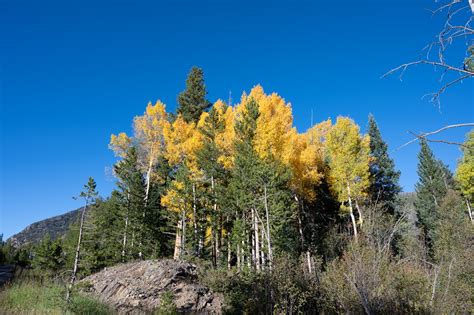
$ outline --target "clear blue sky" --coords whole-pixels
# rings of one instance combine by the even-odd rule
[[[411,139],[406,130],[429,131],[447,124],[473,120],[473,85],[470,81],[449,90],[442,100],[442,113],[420,96],[439,87],[436,74],[430,68],[418,67],[407,72],[402,83],[397,77],[381,80],[380,75],[396,64],[415,59],[440,26],[440,22],[424,9],[436,6],[432,0],[312,1],[263,2],[221,1],[44,1],[0,0],[0,123],[1,127],[0,176],[0,231],[7,237],[35,221],[79,207],[80,203],[70,198],[79,192],[89,176],[96,178],[101,196],[107,196],[115,185],[110,170],[116,158],[107,146],[111,132],[130,131],[132,118],[142,113],[148,101],[163,100],[171,111],[176,107],[176,96],[184,87],[185,77],[193,64],[204,68],[210,100],[227,99],[230,90],[235,100],[259,82],[267,92],[275,91],[292,103],[296,127],[303,132],[310,124],[310,113],[313,108],[315,122],[348,114],[365,129],[368,113],[373,113],[402,173],[401,183],[406,191],[412,191],[417,178],[416,169],[418,145],[412,145],[396,152],[397,147]],[[435,154],[453,168],[460,155],[458,148],[445,145],[434,145]],[[446,138],[460,140],[467,129],[445,133]]]

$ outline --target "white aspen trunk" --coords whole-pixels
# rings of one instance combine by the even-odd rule
[[[82,211],[81,217],[80,224],[78,239],[75,255],[73,270],[71,277],[71,278],[67,291],[66,297],[66,301],[69,302],[72,289],[73,286],[75,282],[78,268],[78,264],[80,253],[82,238],[84,223],[85,215],[88,207],[88,203],[86,201],[86,204]]]
[[[128,218],[129,213],[130,203],[130,194],[128,191],[127,196],[128,203],[127,201],[127,207],[125,219],[125,223],[123,236],[122,249],[122,254],[121,252],[122,258],[122,262],[125,262],[126,250],[125,252],[126,247],[127,237],[128,228],[128,224],[129,216]]]
[[[348,199],[349,203],[350,215],[353,227],[354,233],[354,238],[357,243],[358,240],[358,235],[356,222],[353,211],[353,207],[352,202],[350,188],[348,184],[347,183]]]
[[[261,243],[262,241],[261,250],[261,266],[262,270],[264,270],[266,262],[265,259],[264,242],[265,238],[263,225],[261,229],[260,228],[261,236]]]
[[[471,223],[474,223],[474,217],[473,219],[472,209],[470,203],[470,202],[466,197],[465,201],[467,206],[469,218],[470,218]]]
[[[144,227],[144,222],[146,214],[145,212],[148,201],[150,188],[151,175],[153,164],[153,160],[152,156],[153,156],[152,151],[150,155],[149,166],[146,175],[146,183],[145,200],[144,198],[145,206],[142,215],[143,220],[142,225],[142,232],[140,237],[139,246],[139,257],[141,260],[143,255],[142,252],[143,239]]]
[[[259,233],[258,224],[259,226],[255,215],[254,220],[254,233],[255,243],[256,261],[255,259],[256,269],[258,271],[260,271],[260,248]],[[256,209],[253,211],[257,211]]]
[[[269,213],[267,197],[267,188],[265,184],[264,187],[264,201],[266,216],[267,239],[268,252],[269,268],[271,271],[273,263],[273,258],[271,242],[270,229],[269,217]]]
[[[128,222],[128,212],[127,215],[125,218],[125,225],[123,237],[122,248],[122,261],[125,261],[125,257],[126,253],[125,249],[126,249],[127,236]]]
[[[180,254],[180,258],[183,253],[184,253],[185,249],[186,235],[186,214],[184,209],[182,212],[182,217],[181,222],[182,224],[181,239]]]
[[[302,217],[303,208],[304,206],[302,201],[301,203],[296,195],[294,196],[296,203],[297,201],[298,212],[298,216],[299,234],[300,234],[302,250],[304,250],[305,248],[304,234],[303,231],[302,220],[301,215]],[[306,249],[307,266],[309,274],[311,274],[312,273],[311,256],[309,249]]]
[[[255,238],[252,232],[249,235],[251,239],[251,243],[252,249],[251,247],[252,258],[252,262],[255,267],[256,265],[256,254],[255,249],[256,247],[255,242]],[[255,229],[255,215],[253,207],[251,210],[251,228],[250,232]]]
[[[199,235],[198,250],[198,255],[201,256],[203,251],[204,245],[204,243],[202,227],[201,226]]]
[[[231,246],[229,234],[227,234],[227,267],[229,271],[231,268]]]
[[[359,222],[362,227],[363,220],[363,216],[357,200],[355,200],[356,209],[357,209],[359,217]]]
[[[182,225],[181,220],[178,220],[176,231],[175,244],[174,250],[174,254],[173,258],[176,260],[179,260],[180,256],[181,242],[182,238],[181,237],[181,227]]]
[[[241,270],[241,251],[240,244],[237,244],[236,253],[237,251],[237,269],[240,270]]]
[[[197,219],[197,214],[196,195],[196,190],[194,182],[192,185],[193,199],[193,224],[194,240],[196,241],[198,240],[198,236]],[[199,255],[200,255],[199,243],[198,246],[196,253]]]
[[[312,263],[311,254],[309,250],[307,250],[306,253],[307,263],[309,274],[312,274],[313,272],[312,267]]]
[[[215,245],[216,261],[216,265],[220,258],[220,234],[219,227],[216,227],[215,234]]]

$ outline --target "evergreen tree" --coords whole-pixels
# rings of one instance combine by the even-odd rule
[[[145,205],[145,182],[139,164],[139,159],[136,147],[132,146],[127,151],[124,158],[115,165],[114,171],[118,179],[117,186],[118,186],[123,206],[123,218],[121,232],[122,236],[121,245],[122,245],[121,252],[122,260],[125,261],[138,257],[139,250],[137,241],[140,236],[142,218]]]
[[[228,192],[230,196],[235,214],[233,233],[234,244],[233,249],[237,254],[237,263],[239,267],[243,267],[245,263],[252,266],[257,270],[267,265],[271,268],[275,256],[282,252],[293,252],[297,247],[297,241],[295,225],[293,214],[294,212],[289,183],[291,176],[289,169],[270,156],[262,160],[255,151],[254,142],[259,112],[257,103],[251,98],[245,105],[241,118],[236,124],[235,165],[233,170]]]
[[[82,240],[83,240],[84,227],[87,215],[88,208],[96,202],[98,194],[96,190],[96,184],[95,180],[91,177],[89,177],[88,182],[84,187],[84,190],[80,193],[79,197],[83,199],[86,205],[82,208],[80,220],[77,241],[77,245],[75,251],[75,255],[73,267],[70,282],[67,288],[66,299],[69,303],[72,289],[74,284],[76,280],[78,270],[81,251]]]
[[[440,203],[449,188],[453,187],[453,177],[446,165],[441,161],[436,159],[432,151],[425,140],[420,140],[421,149],[418,155],[418,170],[419,180],[415,186],[416,194],[415,207],[417,214],[419,224],[423,231],[426,245],[430,250],[432,247],[432,234],[437,220]]]
[[[42,275],[47,276],[53,275],[53,276],[57,275],[60,270],[64,267],[65,260],[61,242],[61,239],[59,238],[53,242],[50,237],[49,233],[47,233],[36,247],[34,250],[34,255],[32,261],[32,267],[42,272]]]
[[[230,259],[229,246],[224,250],[223,248],[223,229],[229,229],[229,213],[224,213],[226,202],[226,192],[228,184],[229,172],[219,160],[223,153],[217,141],[219,136],[225,132],[225,121],[223,116],[228,107],[222,103],[218,103],[210,110],[209,114],[203,114],[201,118],[200,127],[200,131],[203,137],[203,145],[196,154],[198,165],[203,174],[202,183],[202,192],[200,196],[202,207],[205,211],[200,216],[209,219],[199,223],[197,227],[200,233],[206,231],[205,225],[209,224],[211,236],[210,249],[213,264],[217,265],[220,258],[224,256],[220,255],[222,251],[227,251],[227,263],[229,267]],[[200,241],[197,245],[197,253],[201,254]],[[225,242],[229,242],[228,236]]]
[[[104,201],[98,201],[94,207],[90,210],[90,217],[89,232],[84,234],[83,267],[90,273],[95,272],[121,261],[123,218],[124,209],[122,199],[120,193],[115,190],[111,193],[111,197]]]
[[[373,203],[377,203],[382,204],[389,214],[394,214],[396,198],[401,191],[401,187],[399,185],[400,172],[395,170],[395,165],[393,160],[388,153],[388,146],[381,136],[380,131],[373,116],[369,115],[369,121],[368,134],[370,138],[370,155],[372,159],[369,169],[370,175],[369,197]]]
[[[204,81],[204,74],[203,70],[197,67],[193,67],[188,75],[186,82],[186,89],[180,93],[177,99],[178,105],[177,114],[181,114],[185,121],[189,123],[193,121],[196,122],[199,120],[201,113],[205,111],[212,105],[206,98],[207,93],[206,88]]]

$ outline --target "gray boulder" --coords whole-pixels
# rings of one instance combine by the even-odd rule
[[[164,295],[172,296],[173,301],[179,313],[210,314],[222,314],[223,298],[220,294],[213,293],[209,288],[197,283],[197,266],[186,262],[181,262],[169,259],[160,260],[138,261],[115,266],[89,276],[80,281],[80,287],[91,294],[98,296],[100,300],[113,307],[121,313],[130,314],[136,314],[152,312],[160,307]]]

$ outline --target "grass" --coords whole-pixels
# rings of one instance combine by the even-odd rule
[[[34,282],[21,282],[12,284],[4,288],[0,293],[0,309],[10,314],[49,314],[53,315],[58,314],[66,314],[70,315],[75,314],[95,314],[100,315],[113,314],[112,310],[104,304],[93,298],[76,292],[72,297],[71,301],[68,306],[65,300],[65,290],[61,285],[50,283],[42,285]]]

